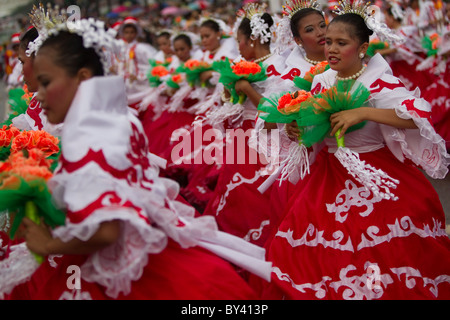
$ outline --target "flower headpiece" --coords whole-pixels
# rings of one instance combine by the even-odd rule
[[[51,7],[50,3],[47,3],[47,11],[44,7],[41,2],[37,8],[34,4],[32,11],[29,15],[30,19],[30,23],[35,27],[38,32],[38,37],[33,41],[29,43],[26,53],[28,57],[37,51],[48,36],[48,30],[52,29],[57,25],[67,22],[67,16],[64,10],[60,11],[58,6]]]
[[[290,20],[294,14],[303,9],[310,8],[317,10],[320,10],[320,6],[319,3],[314,0],[313,1],[307,0],[288,0],[285,5],[282,6],[283,10],[282,11],[283,15],[288,16]]]
[[[308,9],[308,8],[316,10],[323,15],[323,13],[320,8],[320,4],[314,0],[287,0],[284,6],[282,6],[283,10],[282,9],[283,18],[279,21],[276,32],[277,38],[276,50],[280,52],[284,50],[290,46],[293,42],[293,37],[290,26],[291,18],[298,12],[304,9]]]
[[[370,2],[364,3],[364,0],[355,0],[351,3],[346,0],[342,0],[344,1],[339,1],[339,7],[335,6],[335,14],[340,15],[350,13],[357,14],[363,18],[368,28],[374,32],[381,40],[391,43],[402,43],[406,40],[402,37],[396,34],[385,24],[379,21],[379,8],[374,5],[370,5]]]
[[[48,37],[57,35],[60,31],[65,31],[79,35],[83,40],[83,46],[86,48],[94,48],[96,52],[99,56],[102,63],[105,75],[109,69],[109,62],[104,51],[119,52],[123,49],[123,43],[115,39],[115,35],[111,31],[111,29],[107,31],[105,27],[105,22],[91,18],[87,19],[81,19],[73,21],[68,21],[64,11],[59,12],[57,6],[53,9],[49,8],[46,13],[41,4],[39,9],[34,8],[30,16],[33,24],[39,32],[39,37],[28,45],[27,55],[37,51]]]
[[[265,4],[260,5],[256,3],[248,3],[241,9],[236,13],[239,18],[239,25],[243,18],[248,18],[250,21],[250,26],[252,31],[251,36],[252,40],[260,39],[261,44],[269,42],[272,37],[273,28],[269,28],[268,24],[262,19],[262,15],[266,12],[267,5]]]
[[[205,22],[206,21],[211,20],[215,22],[219,25],[220,30],[223,34],[224,35],[229,35],[232,31],[230,27],[222,20],[218,18],[208,17],[201,17],[200,21],[198,23],[199,26]]]

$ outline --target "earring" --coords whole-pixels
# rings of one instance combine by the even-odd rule
[[[362,51],[359,55],[360,59],[363,59],[365,55]]]
[[[298,44],[299,47],[303,47],[302,46],[301,42],[300,44]]]
[[[252,43],[251,42],[250,47],[254,47],[254,44]]]

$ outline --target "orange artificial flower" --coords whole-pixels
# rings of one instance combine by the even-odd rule
[[[20,131],[15,127],[11,125],[10,126],[4,125],[0,130],[0,148],[4,147],[8,147],[10,145],[13,138],[20,134]]]
[[[309,73],[316,75],[318,73],[322,73],[328,65],[328,61],[323,61],[311,67],[309,71]]]
[[[435,50],[440,46],[441,39],[439,35],[440,34],[434,33],[431,36],[430,34],[430,39],[432,44],[431,45],[432,49]]]
[[[24,92],[25,92],[23,96],[22,97],[23,100],[27,101],[28,104],[31,101],[33,94],[32,92],[29,92],[28,87],[26,84],[23,87]]]
[[[34,141],[35,147],[43,151],[47,157],[59,152],[59,148],[58,143],[59,143],[59,139],[57,138],[45,131],[41,130],[42,131],[34,131]]]
[[[23,131],[13,139],[11,146],[11,152],[14,153],[20,151],[24,149],[28,149],[29,147],[33,147],[34,142],[33,141],[33,136],[31,132],[32,131]]]
[[[192,69],[190,70],[200,67],[209,67],[209,64],[206,62],[193,59],[190,59],[186,61],[184,65],[189,69]]]
[[[33,148],[37,148],[41,150],[45,153],[47,157],[56,153],[59,151],[59,139],[53,136],[47,132],[43,130],[31,131],[23,131],[18,134],[12,141],[11,148],[11,152],[14,153],[23,150],[29,150]]]
[[[163,66],[156,66],[152,69],[151,74],[152,76],[161,77],[165,76],[165,75],[169,74],[169,71]]]
[[[305,74],[304,79],[312,83],[314,76],[316,75],[324,72],[328,65],[328,62],[326,61],[322,61],[316,65],[312,66],[309,71]]]
[[[38,179],[43,179],[46,181],[52,177],[52,173],[49,168],[50,166],[50,161],[46,160],[46,156],[44,152],[35,148],[28,151],[28,156],[25,156],[24,152],[12,153],[8,159],[8,160],[0,164],[1,180],[0,189],[15,188],[19,186],[20,182],[19,177],[23,178],[25,181],[29,182]]]
[[[296,113],[300,110],[301,106],[302,103],[311,97],[313,97],[311,93],[304,90],[300,90],[293,93],[288,93],[282,96],[279,100],[278,106],[277,109],[278,109],[280,113],[287,115],[291,114]]]
[[[260,73],[262,69],[260,65],[256,63],[243,60],[239,62],[231,66],[231,67],[233,71],[236,75],[244,75],[255,74]]]

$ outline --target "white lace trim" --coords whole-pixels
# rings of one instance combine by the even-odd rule
[[[351,180],[345,180],[345,188],[339,192],[334,203],[326,204],[327,210],[330,213],[335,213],[335,221],[342,223],[346,221],[350,208],[355,206],[358,207],[366,207],[366,210],[359,213],[361,217],[365,217],[372,213],[374,204],[381,201],[383,199],[381,197],[374,194],[364,186],[358,188],[355,183]]]
[[[393,140],[399,142],[402,150],[406,157],[412,160],[417,165],[423,168],[429,176],[435,179],[441,179],[445,177],[448,172],[450,163],[450,156],[446,150],[445,140],[439,135],[436,132],[427,119],[411,115],[411,112],[406,109],[406,106],[400,105],[395,109],[398,116],[404,119],[412,119],[419,128],[420,137],[426,139],[426,141],[420,144],[421,149],[415,150],[414,146],[409,144],[406,132],[411,130],[402,130],[398,129],[393,131],[391,136]],[[412,132],[408,132],[408,134],[412,134]]]
[[[216,211],[216,216],[219,215],[222,210],[225,206],[226,204],[226,200],[231,191],[238,187],[240,185],[245,183],[248,184],[252,184],[256,182],[261,176],[261,171],[257,170],[252,178],[246,178],[241,175],[242,174],[238,172],[234,174],[231,180],[227,185],[227,188],[224,194],[221,196],[219,204]]]
[[[399,281],[402,281],[402,275],[405,274],[405,284],[407,288],[412,289],[416,286],[417,282],[414,278],[421,278],[424,283],[424,287],[428,286],[431,293],[437,298],[439,294],[438,288],[439,284],[447,282],[450,283],[450,275],[440,275],[435,278],[434,279],[422,276],[420,270],[410,267],[402,267],[398,268],[391,268],[392,272],[397,275]]]
[[[234,104],[230,102],[225,102],[222,106],[208,110],[205,116],[208,123],[212,126],[221,128],[226,121],[232,125],[235,125],[241,121],[238,120],[241,120],[245,109],[243,104],[238,103]]]
[[[357,249],[358,251],[364,248],[372,247],[385,242],[390,242],[394,238],[408,237],[414,234],[422,238],[430,237],[435,238],[442,236],[448,237],[445,231],[445,225],[436,219],[433,218],[433,227],[431,228],[429,224],[424,224],[422,229],[415,226],[412,220],[409,216],[405,216],[400,219],[396,219],[394,224],[386,224],[390,231],[389,233],[382,235],[378,235],[380,230],[377,226],[372,226],[368,227],[366,233],[372,240],[368,240],[364,233],[361,236],[361,241],[358,245]]]
[[[245,240],[250,242],[251,241],[259,240],[263,232],[264,227],[270,225],[270,220],[265,220],[263,221],[262,221],[259,227],[260,228],[250,229],[248,232],[243,238]]]
[[[170,112],[174,112],[183,110],[184,102],[185,98],[186,98],[190,95],[193,90],[192,87],[187,84],[182,84],[180,87],[174,94],[171,98],[167,109]]]
[[[399,183],[399,180],[392,178],[381,169],[377,169],[361,160],[360,161],[359,154],[346,147],[339,147],[334,154],[341,164],[346,168],[348,173],[369,190],[370,190],[378,197],[388,200],[398,200],[398,197],[391,192],[391,188],[395,189]]]
[[[190,113],[198,115],[203,115],[209,110],[216,107],[221,105],[222,101],[221,99],[224,88],[222,84],[217,84],[217,86],[212,90],[208,88],[196,88],[190,93],[189,97],[192,99],[196,99],[199,101],[188,109]]]
[[[311,222],[304,233],[300,238],[296,239],[293,238],[293,232],[290,228],[286,232],[278,230],[276,237],[284,238],[288,242],[291,247],[295,247],[305,245],[311,247],[316,247],[320,244],[325,248],[329,247],[337,250],[354,252],[353,244],[349,236],[346,242],[347,243],[343,243],[344,237],[344,232],[340,230],[335,231],[332,236],[334,240],[329,240],[325,239],[323,235],[325,231],[317,229]]]
[[[140,278],[144,268],[148,261],[148,253],[160,253],[165,247],[167,243],[167,236],[161,231],[148,225],[145,221],[137,217],[134,210],[120,208],[116,209],[107,209],[97,210],[79,224],[69,224],[54,230],[54,236],[59,237],[61,240],[66,242],[74,238],[78,238],[85,241],[91,237],[98,229],[101,222],[116,220],[121,220],[122,222],[120,239],[113,245],[99,251],[91,255],[88,259],[81,267],[81,275],[84,280],[90,282],[96,282],[106,287],[106,294],[116,299],[121,291],[126,295],[131,291],[131,282]]]
[[[0,261],[0,299],[4,299],[6,294],[10,294],[15,287],[29,280],[34,272],[39,266],[34,257],[27,248],[25,243],[20,243],[22,244],[11,246],[8,258]]]
[[[292,287],[302,293],[306,293],[308,289],[314,291],[316,298],[323,299],[331,288],[337,293],[342,290],[342,298],[346,300],[378,299],[382,297],[387,287],[395,282],[390,273],[382,273],[377,263],[366,261],[364,265],[364,270],[360,270],[358,274],[353,272],[358,272],[357,268],[351,264],[340,270],[339,279],[334,279],[328,276],[322,276],[322,280],[316,283],[306,283],[298,284],[293,281],[289,274],[283,272],[277,267],[273,267],[272,271],[279,280],[290,283]],[[433,279],[422,275],[419,269],[406,266],[404,267],[390,268],[390,272],[398,277],[398,281],[405,283],[405,290],[413,289],[417,284],[416,279],[422,279],[425,287],[429,286],[430,291],[437,299],[439,296],[438,286],[442,283],[450,283],[450,276],[445,274],[439,275]]]

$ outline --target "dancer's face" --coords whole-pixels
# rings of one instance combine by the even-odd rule
[[[296,43],[301,44],[304,49],[308,57],[323,56],[324,52],[325,38],[326,27],[326,23],[324,19],[320,14],[313,13],[306,16],[299,21],[298,26],[298,31],[300,36],[295,38]]]
[[[351,26],[341,22],[332,23],[328,26],[325,39],[326,39],[325,48],[325,55],[331,69],[337,71],[340,77],[347,77],[353,75],[359,71],[362,66],[362,62],[359,56],[361,52],[365,53],[369,43],[360,44],[358,40],[353,36],[350,33]]]
[[[125,42],[130,43],[134,41],[137,37],[137,30],[134,26],[130,25],[131,26],[125,26],[122,32],[122,37]]]
[[[175,53],[180,60],[184,62],[186,62],[190,57],[190,53],[191,47],[184,41],[179,39],[179,40],[174,41],[174,43],[173,44]]]
[[[41,106],[50,123],[55,124],[61,123],[63,122],[78,88],[80,81],[79,76],[69,76],[66,70],[53,63],[56,52],[50,48],[42,48],[35,57],[34,69],[36,78],[38,82],[38,90],[37,99],[41,102]]]
[[[237,39],[239,50],[241,55],[244,59],[249,60],[253,59],[255,56],[254,47],[251,46],[252,40],[250,39],[244,34],[239,30],[238,29],[237,35]]]
[[[26,51],[24,48],[20,47],[18,53],[18,58],[19,60],[22,64],[22,72],[24,81],[28,88],[29,93],[30,92],[36,92],[38,89],[38,83],[34,74],[33,67],[34,57],[29,57],[26,55]]]
[[[170,38],[163,36],[161,36],[157,38],[157,44],[159,49],[166,55],[174,54],[173,53]]]
[[[207,27],[201,27],[200,30],[201,43],[204,49],[210,51],[215,51],[220,45],[220,40],[221,36],[220,32],[217,32]]]

